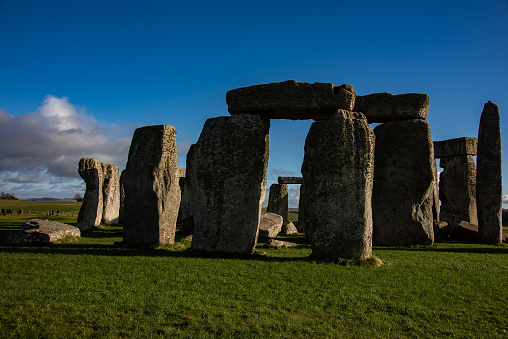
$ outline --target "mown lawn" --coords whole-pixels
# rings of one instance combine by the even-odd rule
[[[443,243],[428,247],[374,247],[374,254],[386,263],[383,267],[348,266],[316,261],[309,257],[311,250],[302,234],[281,238],[303,244],[299,249],[276,249],[260,243],[255,254],[248,256],[213,255],[193,251],[182,235],[178,235],[176,245],[156,248],[125,248],[113,244],[122,239],[122,227],[102,226],[78,239],[41,247],[18,247],[0,246],[0,271],[3,287],[0,291],[0,336],[8,338],[31,337],[193,337],[234,337],[331,338],[356,337],[365,338],[440,337],[506,338],[508,334],[508,246],[450,243]],[[0,241],[24,221],[18,217],[0,217]],[[65,222],[75,222],[75,218],[61,218]]]
[[[47,214],[51,211],[57,212],[58,211],[62,214],[72,214],[77,216],[82,203],[80,202],[51,201],[39,201],[17,200],[8,200],[0,199],[0,209],[8,209],[12,208],[14,213],[14,214],[18,214],[19,209],[23,209],[25,215],[29,212],[31,212],[34,214],[40,213]]]

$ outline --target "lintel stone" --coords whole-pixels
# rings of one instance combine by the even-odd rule
[[[363,113],[366,116],[369,123],[382,123],[399,120],[422,119],[427,119],[428,115],[429,99],[428,94],[411,93],[396,95],[389,93],[376,93],[364,96],[356,96],[354,111]]]
[[[454,156],[469,155],[475,156],[477,153],[477,138],[473,137],[460,137],[462,138],[448,139],[450,140],[438,141],[434,142],[434,154],[435,158],[448,157]]]
[[[351,111],[354,106],[356,93],[354,89],[351,85],[345,84],[337,87],[330,83],[302,83],[291,80],[283,82],[257,85],[235,89],[228,91],[226,95],[226,101],[228,105],[229,114],[246,113],[266,114],[270,119],[279,119],[302,120],[308,119],[321,120],[327,120],[335,110],[340,109]]]
[[[285,177],[279,176],[278,179],[278,183],[281,184],[303,184],[303,177]]]

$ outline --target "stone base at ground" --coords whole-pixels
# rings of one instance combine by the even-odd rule
[[[22,244],[39,243],[48,243],[57,241],[69,236],[80,237],[81,233],[79,229],[70,225],[48,220],[38,219],[31,219],[21,226],[21,230],[7,235],[6,240],[6,244],[14,244],[18,245]]]

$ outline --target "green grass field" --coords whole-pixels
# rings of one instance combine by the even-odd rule
[[[41,213],[46,214],[53,210],[56,214],[56,211],[60,211],[60,213],[68,215],[77,215],[81,206],[82,202],[71,202],[49,201],[48,202],[40,201],[14,200],[6,200],[0,199],[0,209],[7,209],[12,208],[16,215],[19,209],[23,209],[24,213],[32,212],[34,214]]]
[[[508,334],[508,292],[506,286],[508,275],[508,246],[452,243],[442,243],[427,247],[374,247],[374,254],[386,263],[383,267],[347,266],[312,260],[310,246],[301,234],[280,238],[302,244],[299,249],[276,249],[259,242],[255,255],[234,256],[200,253],[192,250],[189,243],[179,233],[174,245],[155,248],[130,248],[115,246],[115,242],[122,240],[122,227],[103,226],[78,238],[46,246],[9,247],[2,244],[7,232],[19,229],[26,217],[0,217],[0,271],[3,287],[0,291],[0,338],[70,337],[74,338],[163,337],[204,338],[208,337],[287,338],[392,338],[413,337],[507,338]],[[53,216],[56,221],[75,222],[76,218]]]

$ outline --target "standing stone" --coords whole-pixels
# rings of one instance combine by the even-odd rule
[[[499,109],[495,104],[490,101],[485,104],[481,117],[478,138],[477,163],[477,200],[478,228],[481,240],[485,243],[496,244],[502,242],[502,224],[501,220],[502,200],[501,152],[500,120]]]
[[[84,198],[77,219],[77,226],[82,230],[86,230],[95,226],[99,226],[102,219],[103,207],[103,194],[102,190],[103,180],[103,175],[102,164],[99,160],[92,158],[82,158],[79,162],[78,174],[82,177],[86,184],[86,189]]]
[[[465,221],[472,224],[477,224],[476,191],[476,166],[472,155],[459,155],[461,156],[441,157],[439,166],[445,170],[440,174],[439,189],[439,197],[441,202],[440,215],[440,220],[446,221],[452,229],[458,226],[461,221]]]
[[[123,181],[125,193],[124,216],[124,241],[128,243],[135,243],[145,245],[170,244],[174,242],[177,215],[180,202],[180,190],[177,173],[178,168],[177,164],[176,131],[173,126],[165,125],[158,125],[139,128],[135,131],[130,148],[127,165],[123,173]]]
[[[124,215],[125,193],[124,186],[123,182],[124,172],[123,170],[120,176],[120,198],[119,217],[119,223],[123,225],[124,221]]]
[[[374,134],[363,114],[338,109],[327,122],[314,122],[306,138],[304,160],[302,166],[302,172],[305,185],[305,198],[306,202],[305,221],[314,256],[327,258],[358,258],[365,259],[371,257],[372,247],[372,223],[371,200],[374,170],[374,149],[375,139]]]
[[[268,159],[268,143],[269,119],[262,115],[250,114],[239,114],[228,117],[220,117],[207,120],[197,143],[191,147],[192,151],[191,157],[187,156],[187,174],[191,181],[192,206],[194,221],[194,231],[192,249],[233,253],[253,253],[257,240],[261,208],[266,188],[266,170]]]
[[[374,131],[376,136],[374,189],[372,199],[374,230],[374,245],[431,245],[434,239],[433,230],[433,212],[435,189],[435,161],[429,123],[425,120],[416,119],[412,120],[390,122],[376,127]]]
[[[180,214],[181,222],[180,232],[187,234],[193,234],[194,230],[194,224],[193,207],[191,189],[191,178],[192,174],[191,166],[194,150],[194,144],[190,146],[190,147],[186,157],[187,161],[186,176],[180,178],[180,184],[183,178],[183,189],[181,195],[181,200],[179,214]]]
[[[102,220],[104,224],[108,225],[112,224],[116,224],[119,222],[120,202],[120,190],[119,171],[118,166],[106,164],[102,163],[103,175],[103,185],[102,189],[103,193],[103,209]]]
[[[267,212],[275,213],[283,217],[284,220],[288,219],[288,186],[285,184],[272,184],[270,188],[269,199],[267,208]]]

